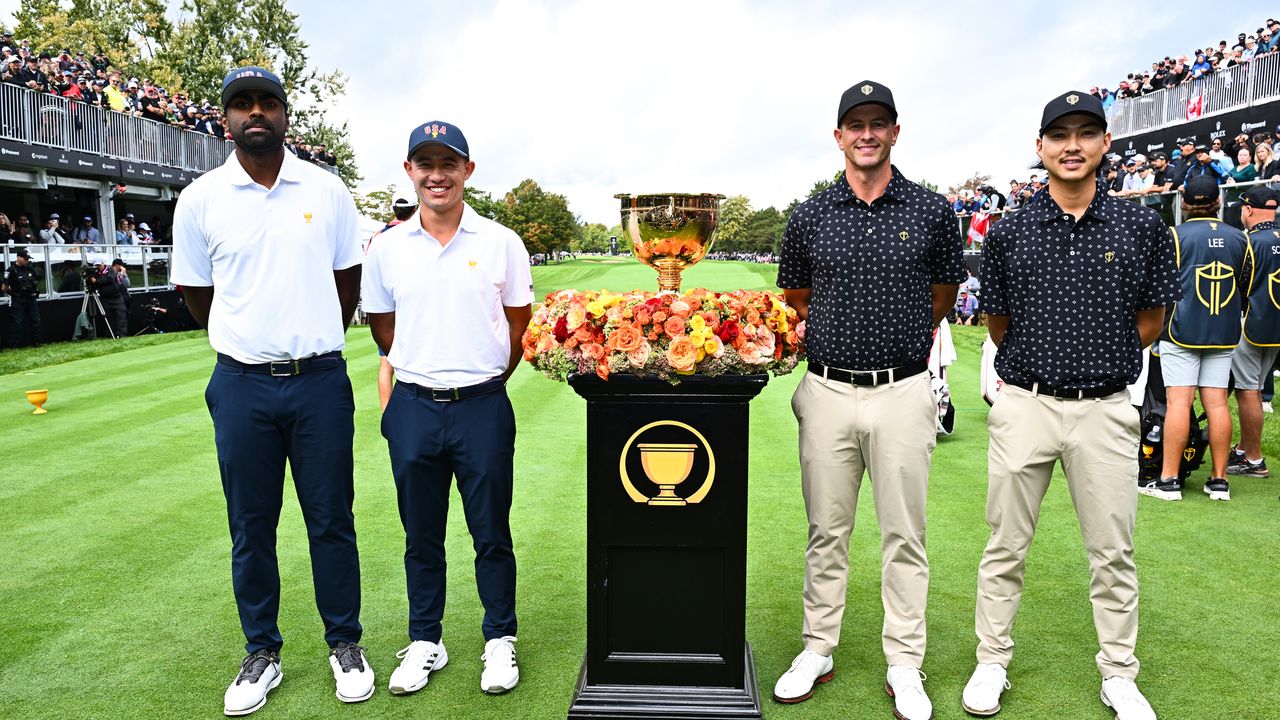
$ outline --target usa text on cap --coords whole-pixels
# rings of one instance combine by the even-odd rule
[[[1106,116],[1100,99],[1088,93],[1077,91],[1070,91],[1053,99],[1047,103],[1043,111],[1040,129],[1041,136],[1054,123],[1062,118],[1072,114],[1084,114],[1095,118],[1105,131],[1107,124]]]
[[[461,156],[465,159],[469,159],[469,147],[464,135],[455,125],[441,121],[431,121],[414,128],[409,138],[406,159],[410,159],[420,147],[427,144],[439,144],[448,148]]]
[[[874,103],[879,104],[889,109],[895,122],[898,116],[891,91],[886,86],[873,81],[867,80],[858,83],[846,90],[841,97],[837,119],[837,128],[849,110],[866,103]]]
[[[260,67],[251,66],[233,69],[225,76],[221,96],[224,108],[238,93],[253,90],[257,90],[268,93],[287,105],[287,100],[284,89],[280,80],[273,72]]]

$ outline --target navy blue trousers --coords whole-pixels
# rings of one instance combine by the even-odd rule
[[[411,386],[397,382],[381,422],[382,434],[387,438],[402,523],[406,534],[405,564],[409,603],[409,639],[439,642],[446,595],[445,537],[451,479],[456,478],[474,548],[476,584],[485,613],[481,629],[486,640],[517,633],[515,610],[516,568],[509,518],[512,499],[515,427],[513,411],[505,389],[458,401],[440,402],[418,395]]]
[[[276,550],[276,534],[282,503],[285,463],[289,463],[308,536],[316,604],[324,624],[327,644],[358,642],[361,637],[359,564],[353,515],[353,395],[344,360],[335,357],[332,367],[285,378],[249,372],[220,363],[216,365],[205,395],[212,419],[232,541],[233,587],[248,654],[261,649],[279,650],[283,642],[278,625],[280,582]]]

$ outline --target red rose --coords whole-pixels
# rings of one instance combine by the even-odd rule
[[[568,328],[566,316],[562,316],[556,321],[553,332],[555,337],[558,342],[563,343],[570,335]]]
[[[716,333],[719,338],[726,344],[732,343],[739,335],[738,323],[734,320],[730,319],[722,323]]]

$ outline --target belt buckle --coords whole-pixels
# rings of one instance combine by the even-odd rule
[[[451,402],[459,399],[459,393],[457,388],[450,389],[446,388],[443,389],[431,388],[431,399],[436,402]]]
[[[286,361],[274,361],[269,364],[269,368],[270,376],[275,377],[286,377],[300,374],[300,364],[298,360],[290,360]],[[284,370],[277,373],[277,366],[283,366]]]

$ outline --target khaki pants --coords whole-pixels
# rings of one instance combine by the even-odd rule
[[[989,484],[986,518],[992,532],[979,567],[976,615],[977,661],[1008,666],[1014,645],[1011,634],[1022,591],[1026,557],[1055,462],[1061,460],[1087,552],[1091,575],[1090,596],[1100,651],[1095,658],[1103,677],[1136,678],[1139,664],[1134,654],[1138,625],[1138,582],[1133,557],[1133,534],[1137,502],[1139,416],[1125,391],[1100,399],[1064,400],[1041,396],[1006,383],[989,415]]]
[[[929,374],[925,372],[894,383],[863,387],[826,380],[807,372],[791,400],[798,421],[802,486],[809,522],[804,593],[804,644],[810,650],[829,656],[837,646],[846,597],[849,540],[864,469],[869,474],[882,543],[883,649],[889,664],[921,667],[926,645],[925,622],[929,572],[925,548],[925,509],[931,455],[936,442],[936,404],[929,386]]]

